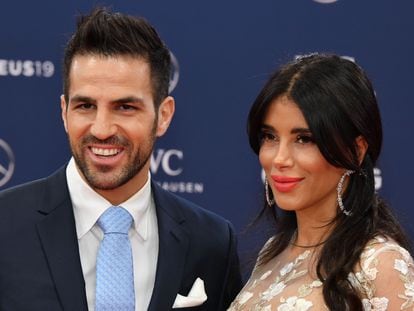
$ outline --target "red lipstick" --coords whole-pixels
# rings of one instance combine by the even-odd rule
[[[283,176],[279,176],[273,175],[272,178],[275,189],[279,192],[288,192],[294,189],[304,178],[293,177]]]

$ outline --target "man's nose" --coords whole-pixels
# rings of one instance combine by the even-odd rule
[[[117,129],[117,125],[113,122],[113,118],[111,117],[111,113],[105,109],[98,109],[95,115],[95,117],[91,124],[90,131],[92,135],[101,140],[104,140],[116,134]]]

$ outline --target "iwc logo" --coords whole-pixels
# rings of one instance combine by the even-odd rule
[[[161,187],[166,190],[177,193],[189,193],[196,194],[204,192],[204,184],[200,182],[178,180],[173,180],[175,178],[180,176],[184,169],[182,163],[184,159],[184,154],[182,150],[176,149],[156,149],[151,156],[150,168],[151,172],[154,176],[154,178]],[[160,171],[172,179],[172,180],[168,180],[160,181],[155,175]]]
[[[179,66],[178,61],[174,54],[170,51],[171,61],[171,73],[169,85],[169,93],[173,93],[172,92],[176,87],[178,83],[179,79]]]
[[[13,174],[15,166],[15,160],[14,155],[11,148],[10,147],[4,140],[0,139],[0,187],[1,187],[7,183],[11,178]]]

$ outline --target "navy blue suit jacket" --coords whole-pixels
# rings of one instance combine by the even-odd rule
[[[87,305],[84,280],[81,267],[73,210],[67,186],[65,170],[63,167],[52,176],[0,192],[0,311],[47,310],[68,310],[79,311],[88,310]],[[241,281],[234,232],[230,224],[220,217],[166,191],[153,183],[152,188],[157,214],[159,234],[159,252],[154,290],[148,310],[155,311],[170,310],[177,294],[187,295],[197,277],[203,278],[208,299],[202,306],[179,310],[207,310],[212,311],[225,310],[241,288]]]

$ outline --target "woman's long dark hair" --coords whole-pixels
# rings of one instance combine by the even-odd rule
[[[348,280],[348,274],[354,270],[367,243],[376,236],[382,235],[393,239],[403,247],[410,250],[410,244],[400,225],[387,206],[375,193],[374,167],[380,153],[382,142],[382,125],[375,94],[371,84],[363,70],[352,61],[333,55],[312,54],[298,59],[284,66],[273,74],[259,94],[250,111],[248,119],[248,132],[250,145],[257,155],[260,150],[260,135],[263,122],[270,105],[279,97],[286,96],[298,105],[313,135],[314,140],[325,159],[334,166],[356,171],[350,178],[343,200],[346,209],[351,212],[350,216],[344,215],[339,209],[336,217],[332,221],[334,228],[321,249],[317,264],[317,275],[323,282],[323,294],[326,304],[330,310],[363,310],[360,294]],[[264,264],[279,254],[288,246],[297,227],[295,213],[279,210],[266,204],[262,213],[270,213],[276,224],[275,238],[261,255],[258,264]],[[360,165],[356,141],[359,136],[366,140],[368,149]]]

